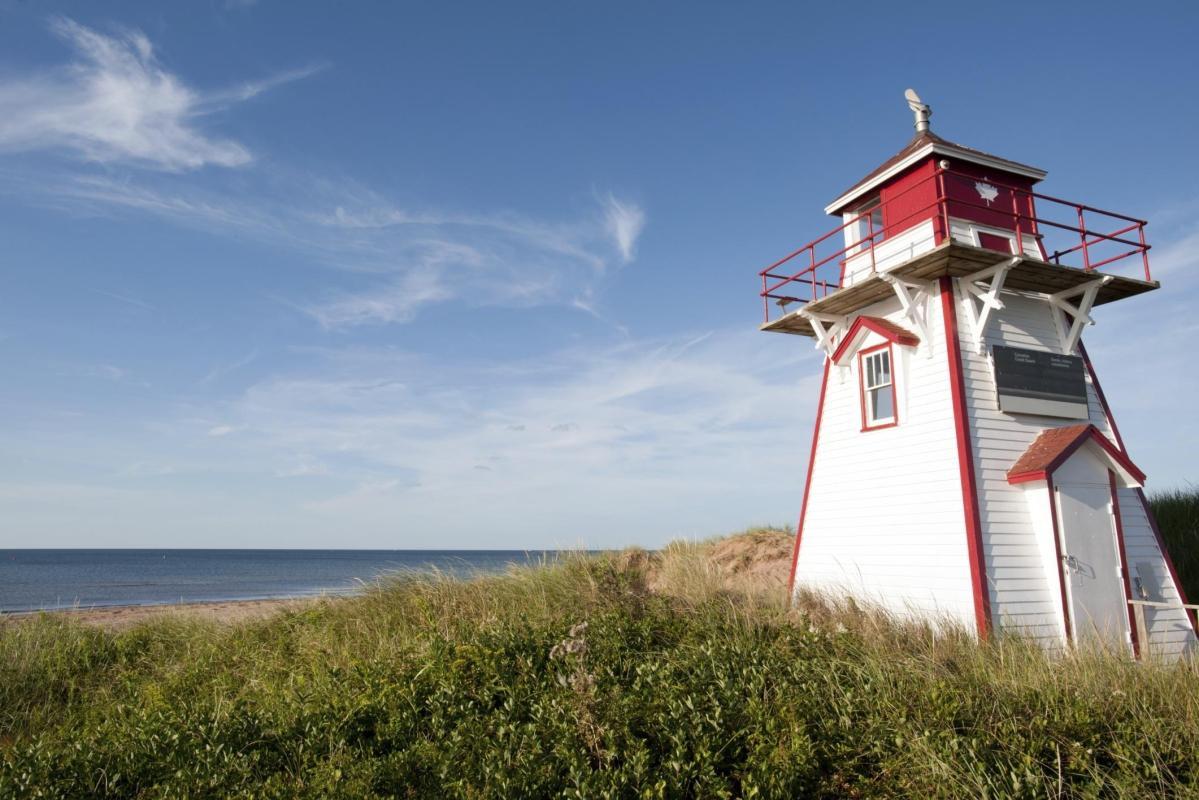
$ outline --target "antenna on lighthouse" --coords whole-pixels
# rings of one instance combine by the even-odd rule
[[[906,100],[915,117],[915,128],[918,133],[927,132],[930,128],[929,120],[932,114],[931,107],[923,102],[914,89],[908,88],[904,94]]]

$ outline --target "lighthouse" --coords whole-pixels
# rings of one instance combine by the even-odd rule
[[[836,600],[854,599],[897,615],[953,622],[984,637],[998,631],[1018,633],[1054,648],[1086,643],[1138,655],[1174,658],[1196,647],[1195,624],[1143,493],[1145,478],[1122,437],[1082,341],[1097,307],[1155,290],[1143,220],[1041,193],[1042,169],[949,141],[932,132],[930,107],[908,89],[916,133],[902,149],[837,196],[824,210],[837,219],[831,230],[761,271],[764,331],[810,338],[823,355],[823,370],[789,586]]]

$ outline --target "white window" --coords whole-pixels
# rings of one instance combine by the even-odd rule
[[[890,343],[860,354],[859,361],[861,385],[863,430],[891,425],[897,423],[894,378],[892,369],[891,348]]]
[[[856,209],[845,214],[844,218],[847,225],[844,230],[845,242],[849,255],[869,249],[872,237],[876,245],[882,241],[883,221],[882,209],[878,198],[874,198]]]

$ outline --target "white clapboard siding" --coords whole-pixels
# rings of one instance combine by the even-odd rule
[[[1013,294],[1003,295],[1004,309],[993,312],[984,341],[983,354],[978,353],[959,287],[956,294],[957,323],[961,342],[963,372],[983,538],[983,551],[987,572],[987,585],[993,618],[998,626],[1058,646],[1064,631],[1059,591],[1046,578],[1045,555],[1024,490],[1007,483],[1007,471],[1043,429],[1059,422],[1027,415],[1013,416],[999,412],[988,347],[995,344],[1061,352],[1059,339],[1050,310],[1044,301]],[[993,567],[1001,558],[1004,568],[1000,572]]]
[[[917,614],[951,621],[975,631],[974,610],[954,424],[951,386],[939,303],[933,298],[929,305],[931,341],[922,341],[918,348],[893,344],[899,425],[874,431],[861,431],[861,405],[857,357],[852,355],[844,367],[830,366],[797,564],[796,589],[813,589],[834,599],[847,596],[879,604],[897,615]],[[862,314],[883,317],[910,329],[900,317],[897,303],[887,302],[863,309]],[[862,350],[884,341],[872,332],[861,345]]]
[[[1131,580],[1138,575],[1138,568],[1143,564],[1151,570],[1151,576],[1142,576],[1151,595],[1149,599],[1175,603],[1183,602],[1173,581],[1149,521],[1147,512],[1140,495],[1135,489],[1119,489],[1117,494],[1123,527],[1126,561],[1125,565]],[[1147,608],[1146,613],[1149,645],[1148,652],[1154,656],[1171,658],[1193,650],[1196,645],[1194,633],[1185,612],[1181,609]]]
[[[992,614],[1003,628],[1016,630],[1056,647],[1064,629],[1050,519],[1035,510],[1043,506],[1025,495],[1032,489],[1008,484],[1006,472],[1043,429],[1071,424],[1071,420],[999,413],[988,348],[994,344],[1063,353],[1061,341],[1052,312],[1045,299],[1016,293],[1003,293],[1004,308],[994,312],[985,337],[983,353],[978,353],[959,287],[956,302],[969,419]],[[1139,562],[1151,570],[1162,601],[1180,601],[1138,491],[1121,488],[1118,495],[1130,576]],[[1157,610],[1149,614],[1151,651],[1173,656],[1194,644],[1194,635],[1182,610]],[[1115,443],[1114,431],[1088,375],[1089,422]]]

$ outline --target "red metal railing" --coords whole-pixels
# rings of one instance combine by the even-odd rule
[[[1010,235],[1015,250],[1026,254],[1031,239],[1040,260],[1055,264],[1095,270],[1139,255],[1145,281],[1151,280],[1144,230],[1146,221],[941,167],[931,175],[911,185],[882,204],[860,214],[760,271],[765,320],[769,323],[772,300],[785,311],[787,305],[817,300],[842,287],[848,265],[855,280],[860,280],[867,269],[871,275],[886,257],[880,253],[880,246],[930,220],[934,245],[942,243],[954,232],[953,223],[976,225]],[[885,226],[876,225],[872,214],[882,208]],[[933,181],[933,199],[922,202]],[[994,195],[985,199],[983,189]]]

